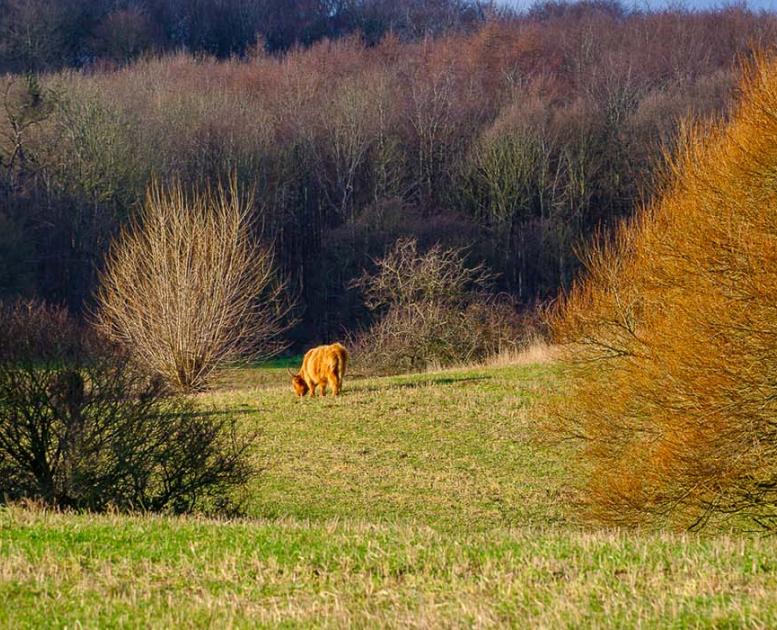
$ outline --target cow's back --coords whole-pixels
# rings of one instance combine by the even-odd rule
[[[303,372],[307,374],[309,378],[315,382],[320,382],[323,377],[330,373],[335,373],[341,380],[344,374],[347,363],[348,354],[343,344],[335,343],[330,345],[324,345],[316,347],[308,351],[303,360]]]

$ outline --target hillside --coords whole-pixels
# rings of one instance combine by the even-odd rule
[[[339,400],[297,401],[290,395],[284,369],[242,370],[225,375],[217,392],[203,396],[203,404],[241,409],[246,425],[260,432],[255,458],[263,470],[244,498],[247,517],[227,522],[188,518],[65,515],[16,507],[0,509],[0,627],[147,625],[235,626],[276,625],[484,626],[496,624],[524,625],[774,626],[777,619],[777,540],[715,533],[704,536],[587,531],[574,523],[561,480],[564,452],[534,446],[530,439],[535,421],[530,404],[553,386],[553,367],[536,365],[482,368],[382,379],[351,379]]]

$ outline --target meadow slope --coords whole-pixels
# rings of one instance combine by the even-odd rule
[[[255,455],[262,472],[242,495],[246,518],[225,522],[196,518],[69,515],[16,507],[0,509],[0,627],[208,626],[457,626],[530,625],[534,626],[759,627],[777,626],[777,540],[732,534],[685,535],[587,530],[576,523],[562,483],[565,453],[537,446],[530,438],[534,420],[529,403],[554,383],[549,366],[481,368],[383,379],[350,379],[341,398],[311,401],[293,400],[281,366],[260,370],[236,370],[222,376],[218,390],[203,397],[203,404],[240,411],[246,426],[260,433]]]

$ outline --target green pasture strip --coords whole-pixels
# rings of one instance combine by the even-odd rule
[[[267,521],[222,522],[182,518],[64,515],[10,508],[0,510],[0,626],[17,628],[72,627],[267,626],[458,627],[529,624],[534,626],[767,627],[777,624],[777,539],[648,535],[549,529],[496,530],[472,534],[437,531],[426,527],[339,522]]]

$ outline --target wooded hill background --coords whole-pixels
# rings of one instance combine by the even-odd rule
[[[578,272],[577,248],[651,198],[661,177],[663,151],[674,148],[683,120],[725,115],[743,62],[757,49],[770,49],[777,40],[777,18],[736,8],[696,13],[674,10],[649,13],[631,12],[614,3],[542,4],[520,16],[473,3],[449,1],[295,2],[228,0],[113,2],[0,0],[0,137],[0,297],[37,296],[82,311],[93,297],[96,276],[111,238],[140,207],[150,179],[178,180],[195,189],[236,175],[241,188],[255,190],[256,226],[263,239],[275,245],[277,263],[300,298],[295,339],[304,343],[332,338],[369,320],[360,295],[348,286],[400,237],[416,237],[420,245],[467,246],[472,264],[484,262],[498,274],[496,289],[514,297],[519,309],[554,296]]]

